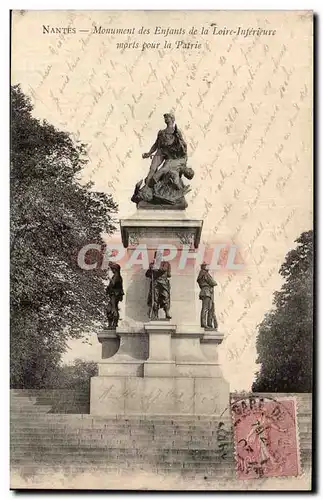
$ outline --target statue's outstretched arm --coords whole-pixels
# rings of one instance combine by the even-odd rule
[[[149,156],[153,154],[158,148],[158,140],[155,141],[155,142],[149,151],[149,153],[148,151]]]

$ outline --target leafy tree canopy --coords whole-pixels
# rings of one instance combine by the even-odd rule
[[[311,392],[312,388],[313,326],[313,231],[303,232],[296,241],[297,246],[287,254],[285,261],[280,269],[280,274],[286,279],[280,291],[274,293],[274,308],[265,317],[259,327],[256,345],[258,354],[257,362],[261,364],[261,368],[252,387],[254,392]]]
[[[97,363],[92,361],[86,361],[78,358],[71,364],[66,364],[58,365],[54,371],[51,374],[47,381],[47,387],[55,389],[64,389],[85,391],[90,389],[90,378],[98,375],[98,370]]]
[[[77,262],[78,251],[85,245],[91,243],[103,244],[101,233],[112,233],[115,229],[114,215],[118,208],[110,195],[94,191],[92,183],[81,184],[80,180],[82,170],[87,161],[86,146],[80,142],[74,142],[68,133],[60,131],[47,122],[36,119],[32,114],[33,108],[29,99],[21,90],[20,85],[11,88],[11,382],[13,387],[43,387],[48,373],[58,364],[69,338],[79,338],[96,328],[104,316],[104,295],[103,273],[100,269],[89,271],[81,269]]]

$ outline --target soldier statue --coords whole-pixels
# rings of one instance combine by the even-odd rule
[[[202,306],[200,320],[201,327],[206,329],[217,330],[218,325],[215,313],[214,298],[214,288],[217,284],[210,274],[206,263],[203,263],[197,279],[197,283],[199,284],[200,290],[199,298],[202,302]]]
[[[121,269],[119,264],[110,261],[108,265],[108,269],[112,272],[112,276],[109,281],[106,291],[108,299],[107,312],[108,323],[108,327],[112,329],[116,328],[118,326],[119,316],[119,309],[118,305],[123,299],[124,292],[123,289],[123,281],[121,275]]]
[[[154,261],[150,263],[149,268],[146,273],[146,277],[150,279],[150,285],[148,299],[147,303],[149,308],[149,316],[151,320],[157,320],[158,318],[159,308],[164,310],[166,319],[171,319],[170,310],[170,287],[171,267],[169,262],[165,261],[155,252]]]

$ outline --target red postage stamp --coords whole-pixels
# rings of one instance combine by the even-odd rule
[[[277,399],[251,395],[241,399],[231,398],[231,410],[233,421],[234,444],[237,475],[239,479],[251,479],[261,477],[296,476],[300,474],[300,465],[298,439],[296,400],[292,397],[286,397]]]

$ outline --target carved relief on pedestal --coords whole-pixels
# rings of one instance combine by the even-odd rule
[[[180,241],[181,244],[186,246],[188,245],[191,247],[189,248],[194,248],[194,245],[195,233],[191,231],[191,232],[186,231],[188,230],[185,230],[181,231],[177,231],[176,235]]]
[[[135,231],[129,231],[128,236],[128,242],[129,246],[136,246],[140,244],[140,240],[142,240],[145,236],[145,231],[136,229]]]

